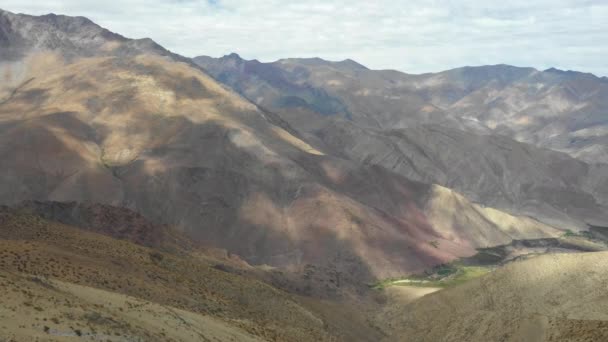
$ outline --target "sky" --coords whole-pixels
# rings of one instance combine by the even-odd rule
[[[297,1],[271,0],[94,0],[0,0],[0,8],[16,13],[39,14],[50,13],[85,16],[110,30],[131,38],[149,37],[174,52],[190,57],[205,55],[216,57],[235,52],[247,59],[257,59],[264,62],[290,57],[319,57],[331,60],[353,59],[373,69],[395,69],[410,73],[434,72],[467,65],[507,64],[545,69],[550,67],[588,72],[608,77],[608,0],[409,0],[369,0],[365,1],[321,0]]]

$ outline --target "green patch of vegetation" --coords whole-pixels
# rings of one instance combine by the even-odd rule
[[[391,286],[406,286],[429,287],[450,287],[462,284],[468,281],[482,276],[494,270],[496,267],[488,266],[467,266],[455,263],[438,266],[422,274],[405,277],[386,279],[372,286],[375,289],[382,289]]]
[[[591,240],[597,240],[591,231],[587,231],[573,232],[572,230],[568,229],[567,229],[562,236],[563,237],[580,237],[585,238]]]

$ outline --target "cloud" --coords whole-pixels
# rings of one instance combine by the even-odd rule
[[[589,1],[581,0],[512,0],[508,1],[450,0],[373,1],[315,0],[300,2],[277,0],[124,0],[120,1],[52,0],[41,2],[25,2],[21,0],[3,0],[1,6],[10,11],[34,14],[56,13],[86,16],[108,29],[133,38],[149,37],[173,51],[187,56],[204,55],[218,56],[236,51],[246,58],[255,58],[265,61],[288,57],[319,57],[336,60],[350,58],[374,68],[391,68],[414,73],[434,71],[466,65],[497,64],[501,63],[542,68],[554,67],[592,72],[608,76],[608,66],[604,61],[608,54],[608,3],[604,0]]]

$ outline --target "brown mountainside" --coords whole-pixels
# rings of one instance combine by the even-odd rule
[[[435,227],[427,214],[434,208],[429,203],[432,186],[411,181],[382,167],[370,165],[310,142],[277,116],[260,108],[221,84],[188,61],[161,48],[142,48],[138,42],[110,34],[85,19],[56,16],[32,17],[2,12],[3,31],[10,44],[16,44],[21,55],[2,63],[2,78],[14,87],[0,104],[0,155],[4,166],[0,174],[0,201],[11,205],[26,200],[70,201],[107,204],[131,208],[154,222],[175,227],[205,246],[214,246],[239,255],[250,263],[301,269],[310,263],[334,270],[359,283],[414,271],[474,253],[474,247],[506,243],[514,237],[552,235],[556,232],[546,225],[539,229],[526,225],[517,228],[521,233],[512,233],[511,225],[476,223],[476,234],[460,233],[467,225],[442,223],[442,227]],[[36,37],[39,27],[50,33]]]
[[[435,74],[411,75],[389,70],[370,70],[351,61],[331,62],[320,59],[286,59],[270,63],[243,60],[236,53],[220,58],[198,57],[193,59],[215,77],[261,106],[277,113],[305,136],[309,141],[326,150],[366,164],[378,165],[415,180],[442,185],[457,190],[476,202],[511,212],[532,216],[547,223],[571,229],[587,229],[587,223],[606,225],[607,182],[608,166],[590,164],[602,161],[606,146],[601,132],[606,123],[606,81],[591,75],[572,72],[563,73],[552,70],[541,72],[531,68],[519,68],[504,65],[462,68]],[[545,147],[580,157],[589,152],[588,157],[581,160],[550,150]],[[574,97],[563,92],[569,89],[579,94]]]

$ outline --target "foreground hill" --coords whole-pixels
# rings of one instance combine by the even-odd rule
[[[1,336],[11,341],[72,341],[76,339],[97,339],[105,341],[118,341],[135,340],[158,341],[265,341],[241,329],[214,318],[143,300],[138,298],[47,278],[0,271],[0,281],[2,308],[0,315],[2,319]]]
[[[444,202],[434,201],[437,188],[428,183],[415,182],[382,167],[361,161],[356,156],[315,145],[275,114],[265,111],[215,80],[187,59],[173,54],[147,40],[131,40],[108,32],[87,19],[50,15],[37,17],[2,12],[1,31],[12,53],[0,63],[6,94],[0,104],[0,157],[4,162],[0,175],[0,202],[12,205],[29,200],[108,204],[130,208],[156,224],[166,224],[186,233],[197,245],[217,247],[239,255],[252,264],[265,264],[302,271],[313,264],[326,273],[343,275],[337,283],[364,283],[386,277],[421,271],[428,267],[475,253],[474,247],[505,244],[514,239],[550,237],[560,233],[554,227],[523,217],[506,220],[484,220],[466,198]],[[147,243],[156,243],[172,236],[164,231],[153,232],[148,229]],[[469,224],[453,218],[453,211],[467,209],[475,218]],[[61,222],[78,225],[78,213],[89,209],[78,207]],[[593,212],[593,200],[583,193],[580,203]],[[458,205],[436,211],[438,203]],[[572,182],[558,179],[559,184]]]
[[[608,339],[608,303],[604,290],[608,284],[608,252],[546,255],[512,263],[488,275],[465,284],[428,295],[404,307],[391,316],[383,317],[395,331],[394,337],[387,340],[414,341],[602,341]]]
[[[378,331],[364,323],[364,318],[348,312],[345,306],[329,306],[313,299],[303,300],[275,288],[260,280],[248,266],[226,259],[216,259],[201,252],[175,254],[150,248],[42,218],[23,209],[0,208],[0,285],[2,289],[0,297],[1,338],[15,337],[19,341],[28,341],[34,336],[47,340],[62,340],[61,336],[76,336],[79,330],[82,335],[104,340],[121,341],[140,338],[147,341],[198,341],[212,338],[248,340],[293,341],[314,341],[351,340],[351,334],[359,335],[365,341],[379,338]],[[132,236],[140,235],[134,230]]]

